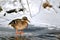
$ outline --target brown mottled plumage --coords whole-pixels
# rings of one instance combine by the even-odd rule
[[[44,7],[43,8],[49,7],[50,8],[53,6],[48,2],[50,1],[46,0],[45,4],[44,2],[42,6]]]
[[[29,20],[28,21],[27,17],[23,16],[25,17],[22,17],[22,19],[17,19],[13,20],[8,24],[11,25],[14,29],[15,27],[16,31],[21,30],[25,30],[23,29],[27,28]]]
[[[43,3],[43,8],[49,7],[50,8],[53,6],[47,3]]]

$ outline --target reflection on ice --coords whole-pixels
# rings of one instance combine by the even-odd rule
[[[60,33],[60,30],[52,29],[54,30],[49,30],[49,29],[45,27],[46,28],[42,27],[33,27],[33,25],[29,25],[29,27],[23,31],[26,32],[21,36],[22,35],[17,35],[16,37],[15,30],[13,29],[5,28],[1,27],[0,30],[0,40],[17,40],[15,39],[20,40],[29,40],[27,39],[32,40],[56,40],[60,39],[60,35],[59,37]]]

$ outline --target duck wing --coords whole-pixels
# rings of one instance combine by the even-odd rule
[[[14,24],[15,24],[19,21],[21,21],[21,19],[14,19],[16,20],[12,20],[9,24],[9,25]]]
[[[14,19],[16,20],[12,20],[9,24],[10,25],[15,28],[15,27],[18,23],[19,21],[20,23],[21,19]]]

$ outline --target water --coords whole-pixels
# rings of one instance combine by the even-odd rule
[[[0,28],[0,40],[60,40],[60,30],[52,29],[54,30],[49,30],[49,29],[45,27],[46,28],[42,27],[34,27],[33,25],[29,25],[29,27],[28,28],[24,30],[25,34],[21,36],[22,35],[17,35],[16,36],[15,31],[16,30],[7,28],[1,27]]]

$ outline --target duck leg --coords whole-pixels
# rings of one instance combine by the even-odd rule
[[[17,29],[16,31],[16,35],[20,34]]]
[[[23,35],[25,33],[22,31],[20,31],[20,35]]]

